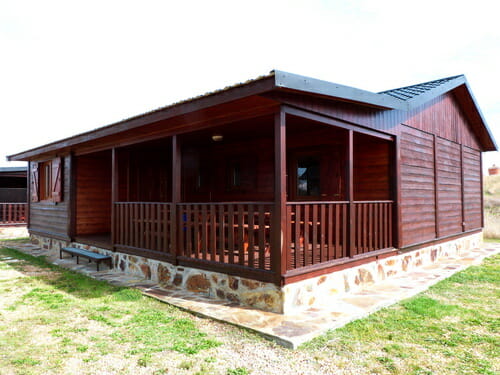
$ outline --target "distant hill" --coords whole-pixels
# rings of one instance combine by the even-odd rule
[[[490,176],[485,176],[484,179],[484,188],[485,196],[490,196],[500,198],[500,175],[494,175]]]
[[[500,175],[494,175],[492,176],[485,176],[483,181],[484,187],[484,199],[485,219],[484,238],[500,238]]]

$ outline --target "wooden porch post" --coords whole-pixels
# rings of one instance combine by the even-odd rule
[[[462,232],[466,232],[467,226],[465,215],[465,190],[464,186],[465,186],[464,164],[464,151],[463,144],[460,144],[460,162],[461,184],[461,208],[462,228]]]
[[[27,177],[27,197],[26,206],[25,217],[28,231],[30,228],[30,217],[32,197],[31,195],[32,183],[31,181],[33,177],[32,174],[32,162],[28,160]]]
[[[119,201],[118,200],[118,188],[119,184],[118,179],[118,157],[117,153],[116,148],[112,147],[112,165],[111,188],[111,202],[112,206],[111,213],[111,238],[112,242],[113,250],[116,242],[117,236],[117,223],[115,202]]]
[[[387,223],[393,227],[392,234],[393,232],[392,245],[397,248],[402,248],[402,238],[401,205],[401,167],[400,144],[400,137],[396,136],[394,140],[393,147],[394,151],[393,152],[394,157],[393,160],[392,192],[393,208],[393,218],[392,223]]]
[[[177,212],[177,205],[181,199],[181,149],[179,140],[177,135],[173,135],[172,138],[172,169],[171,167],[172,194],[170,216],[170,245],[171,243],[170,253],[175,256],[178,256],[182,254],[181,250],[179,246],[177,227],[178,227]]]
[[[483,163],[482,152],[479,152],[480,162],[480,186],[481,206],[481,228],[484,228],[484,199],[483,170]]]
[[[73,153],[71,153],[65,158],[67,163],[69,163],[69,193],[67,209],[68,218],[67,227],[67,234],[71,241],[73,241],[76,234],[76,198],[77,200],[76,191],[76,159]],[[68,170],[67,168],[64,169]]]
[[[275,114],[274,121],[274,146],[275,162],[274,168],[275,176],[274,187],[275,193],[273,223],[272,222],[274,235],[272,240],[271,263],[271,267],[275,274],[276,280],[281,280],[281,276],[286,272],[287,264],[287,255],[288,249],[285,248],[286,228],[287,219],[286,216],[286,127],[286,115],[283,109],[282,108]]]
[[[353,175],[353,165],[354,161],[353,152],[353,130],[348,130],[348,134],[347,161],[348,161],[347,168],[347,200],[349,201],[348,220],[348,235],[347,256],[352,257],[356,255],[355,250],[355,222],[354,217],[355,213],[354,200]]]
[[[438,238],[440,237],[439,212],[439,202],[438,179],[438,172],[437,163],[438,159],[437,156],[437,152],[438,148],[436,135],[434,133],[433,138],[433,156],[434,178],[434,191],[435,223],[435,230],[436,234],[435,237]]]

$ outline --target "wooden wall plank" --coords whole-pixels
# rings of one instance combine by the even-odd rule
[[[432,239],[436,237],[435,210],[434,165],[434,140],[432,135],[406,126],[402,127],[400,147],[401,159],[401,233],[401,245],[404,246],[423,241]]]

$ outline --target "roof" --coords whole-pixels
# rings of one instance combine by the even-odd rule
[[[0,167],[0,176],[3,177],[26,178],[27,174],[27,167]]]
[[[297,92],[313,96],[349,102],[382,110],[395,110],[408,111],[435,97],[441,95],[462,85],[466,86],[467,96],[472,104],[465,103],[474,110],[476,119],[479,124],[477,128],[483,133],[482,137],[487,140],[486,150],[496,150],[496,145],[464,76],[460,75],[376,93],[330,82],[277,70],[273,70],[269,74],[175,103],[102,127],[35,148],[16,154],[8,156],[7,160],[28,160],[34,156],[60,149],[67,148],[92,140],[116,134],[155,122],[201,110],[217,105],[244,98],[254,95],[261,95],[275,90]]]
[[[5,172],[25,172],[27,171],[27,167],[0,167],[0,173]]]
[[[407,101],[441,86],[446,83],[450,81],[464,76],[462,75],[458,75],[456,76],[448,77],[414,85],[393,89],[381,92],[378,94],[385,94],[404,101]]]

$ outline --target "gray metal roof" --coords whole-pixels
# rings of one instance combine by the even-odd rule
[[[463,75],[458,75],[456,76],[448,77],[414,85],[393,89],[380,92],[378,94],[384,94],[389,95],[395,98],[400,100],[407,101],[441,86],[442,85],[450,81],[463,77]]]

